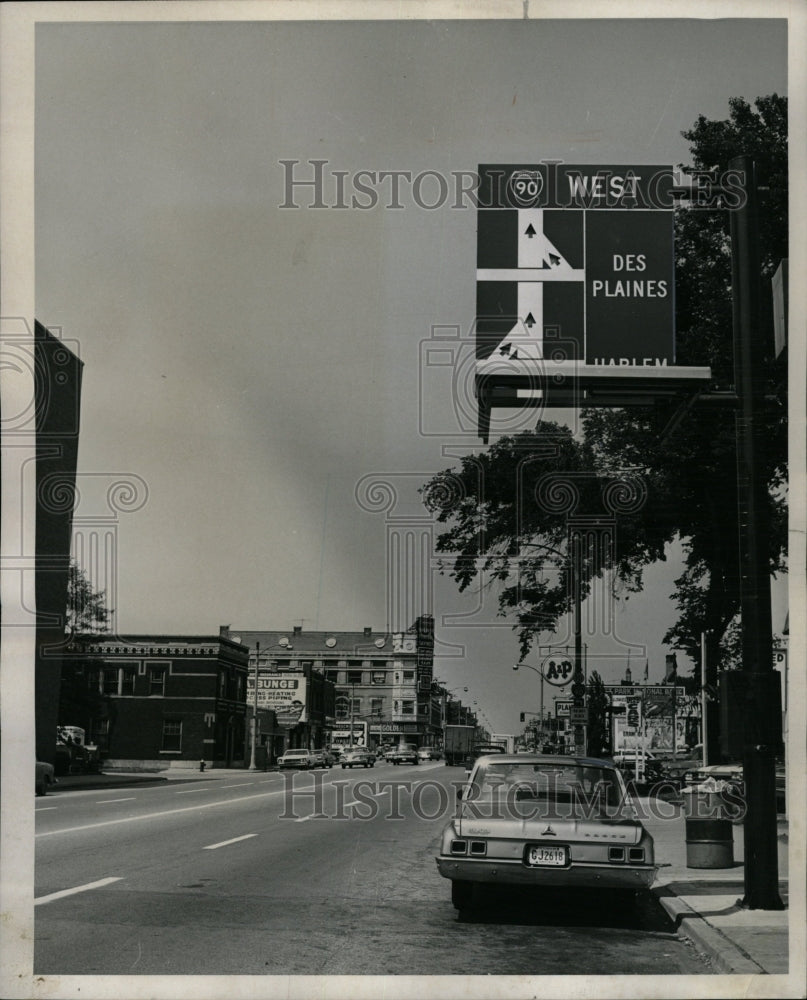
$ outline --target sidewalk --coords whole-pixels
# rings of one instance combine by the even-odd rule
[[[260,775],[277,773],[277,769],[250,771],[245,768],[207,768],[203,773],[196,768],[175,768],[152,772],[140,771],[109,771],[97,774],[59,775],[56,786],[51,789],[49,794],[58,794],[60,790],[70,791],[79,790],[94,790],[106,788],[123,787],[134,784],[161,784],[167,782],[189,782],[213,780],[219,780],[236,776]]]
[[[654,837],[656,861],[667,866],[660,868],[652,891],[675,925],[679,933],[689,938],[699,950],[707,956],[716,972],[746,974],[775,973],[786,974],[788,970],[788,910],[747,910],[740,905],[744,893],[743,824],[733,824],[733,867],[716,869],[687,868],[685,819],[676,806],[677,815],[672,819],[647,818],[642,821]],[[778,825],[779,896],[786,908],[788,903],[788,823],[782,816]]]

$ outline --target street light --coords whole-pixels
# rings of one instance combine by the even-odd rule
[[[540,684],[540,724],[542,739],[544,732],[544,675],[543,670],[522,662],[518,664],[513,665],[513,670],[518,671],[520,667],[525,667],[540,675]]]

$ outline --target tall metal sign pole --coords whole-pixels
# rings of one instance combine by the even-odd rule
[[[260,642],[256,642],[256,655],[254,677],[253,706],[252,719],[251,746],[251,754],[249,767],[248,769],[252,771],[257,770],[256,756],[258,713],[258,689],[260,646]]]
[[[747,812],[744,825],[745,894],[742,904],[751,909],[783,909],[779,895],[775,785],[775,757],[781,745],[781,714],[772,661],[772,633],[767,512],[767,484],[759,459],[764,452],[761,421],[764,402],[764,354],[759,321],[759,290],[760,268],[757,226],[757,195],[754,162],[748,155],[734,158],[728,166],[740,176],[744,197],[742,207],[731,211],[734,358],[736,391],[739,398],[736,418],[738,511],[740,544],[743,686],[743,757]]]

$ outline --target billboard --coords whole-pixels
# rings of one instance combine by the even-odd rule
[[[257,705],[258,709],[268,709],[275,712],[278,725],[285,728],[292,728],[299,723],[307,721],[307,681],[305,675],[298,673],[275,673],[258,677],[258,696]],[[255,680],[251,673],[247,680],[247,703],[251,708],[255,703]]]

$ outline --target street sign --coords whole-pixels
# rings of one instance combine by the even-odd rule
[[[477,255],[476,376],[480,410],[480,430],[486,438],[490,407],[507,407],[597,404],[609,393],[675,392],[681,385],[710,379],[709,368],[679,368],[675,365],[673,216],[675,176],[672,167],[661,165],[604,166],[545,163],[529,165],[480,165]]]
[[[588,710],[586,706],[576,706],[572,705],[570,708],[570,721],[572,725],[586,725],[588,722]]]

